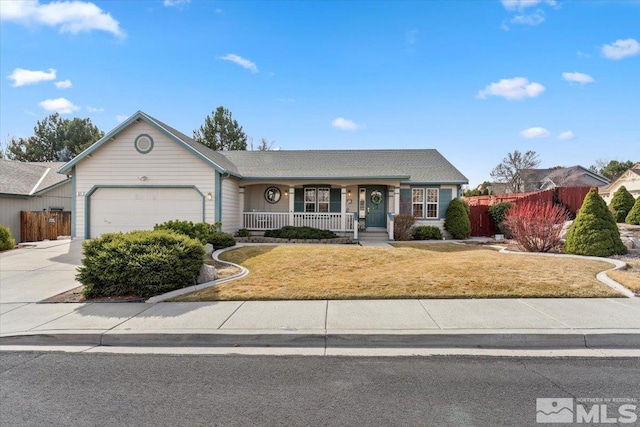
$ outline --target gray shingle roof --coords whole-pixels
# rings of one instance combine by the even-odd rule
[[[398,178],[403,182],[430,183],[468,183],[468,179],[461,173],[435,149],[413,149],[409,150],[331,150],[277,151],[225,151],[220,153],[235,164],[240,175],[244,178],[351,178]]]
[[[10,194],[27,196],[44,190],[68,179],[66,175],[58,174],[57,170],[65,164],[64,162],[23,162],[0,159],[0,193],[5,194]]]

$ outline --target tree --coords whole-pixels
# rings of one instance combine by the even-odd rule
[[[608,161],[600,159],[596,160],[596,164],[591,166],[589,169],[594,172],[598,173],[612,181],[613,181],[620,177],[624,172],[633,167],[634,163],[630,160],[622,162],[615,160]]]
[[[613,255],[626,253],[627,249],[622,243],[617,225],[613,216],[607,207],[605,202],[595,189],[591,189],[585,198],[581,208],[577,216],[568,231],[564,250],[568,253],[581,255],[607,257]]]
[[[609,206],[616,221],[616,222],[621,223],[625,222],[625,220],[630,210],[633,208],[635,201],[634,197],[628,191],[625,186],[621,186],[614,194],[611,201]]]
[[[626,224],[640,225],[640,197],[638,197],[635,201],[633,208],[630,210],[625,220]]]
[[[489,188],[492,184],[488,181],[484,181],[477,187],[473,189],[464,191],[463,196],[466,197],[474,196],[487,195],[489,194]]]
[[[247,137],[242,128],[237,121],[233,119],[230,111],[222,106],[219,106],[213,113],[205,118],[205,122],[198,130],[194,130],[193,134],[196,141],[216,151],[247,150]]]
[[[454,239],[466,239],[470,237],[471,233],[471,225],[469,215],[469,207],[464,201],[454,198],[450,203],[446,211],[445,216],[444,228],[451,234]]]
[[[11,137],[6,150],[6,157],[12,160],[36,162],[55,161],[65,162],[70,160],[92,144],[104,136],[104,132],[91,123],[89,118],[82,119],[78,118],[68,119],[62,119],[57,112],[37,122],[34,128],[34,135],[27,138],[21,138]]]
[[[534,168],[540,164],[537,153],[533,151],[528,151],[523,154],[516,150],[514,152],[508,153],[506,157],[503,158],[502,162],[495,167],[489,175],[498,182],[507,184],[507,192],[517,192],[519,189],[519,182],[518,177],[521,170],[526,169]]]
[[[275,141],[268,141],[266,138],[262,137],[258,145],[254,147],[253,141],[251,141],[250,145],[251,151],[268,151],[272,150],[273,146],[275,145]]]

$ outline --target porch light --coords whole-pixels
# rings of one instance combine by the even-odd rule
[[[287,197],[288,195],[288,190],[285,190],[284,192],[284,196]]]
[[[206,196],[206,198],[209,202],[210,201],[213,199],[213,196],[211,192],[208,192]]]
[[[351,197],[351,190],[348,190],[347,193],[348,197]]]

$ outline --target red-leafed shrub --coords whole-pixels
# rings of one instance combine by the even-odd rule
[[[519,203],[508,211],[504,221],[511,233],[513,237],[522,249],[529,252],[547,252],[556,247],[559,243],[561,230],[564,222],[568,220],[569,214],[564,206],[547,203],[537,203],[526,202]]]

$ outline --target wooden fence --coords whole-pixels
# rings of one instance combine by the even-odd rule
[[[22,242],[29,242],[47,240],[54,240],[61,236],[71,236],[71,212],[30,211],[21,211],[21,236],[20,238]]]
[[[495,204],[507,202],[514,203],[524,202],[541,203],[553,203],[555,202],[563,204],[574,214],[579,210],[586,195],[592,187],[558,187],[553,189],[535,192],[525,193],[516,193],[495,195],[479,196],[475,196],[464,198],[470,207],[471,233],[472,236],[492,236],[498,232],[489,214],[489,207]]]

